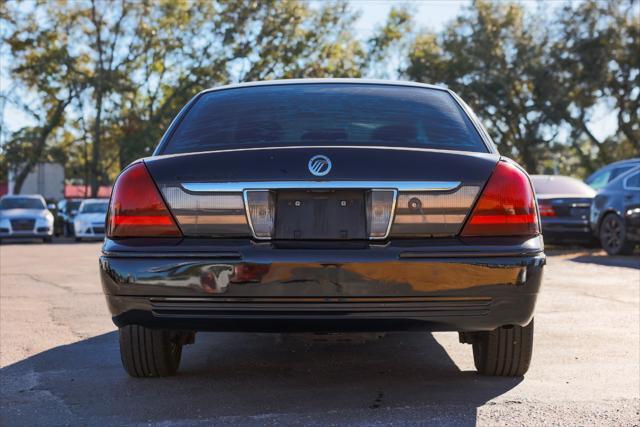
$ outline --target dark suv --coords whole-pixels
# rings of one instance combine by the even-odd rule
[[[353,80],[293,80],[246,84],[203,91],[185,106],[164,135],[153,156],[134,162],[122,172],[114,186],[107,221],[107,233],[100,262],[103,288],[120,337],[121,360],[130,376],[169,376],[177,371],[183,346],[193,342],[196,331],[316,332],[418,330],[459,332],[461,342],[472,344],[476,367],[482,374],[511,376],[524,374],[530,365],[533,337],[533,314],[545,262],[536,201],[529,177],[520,166],[498,154],[485,129],[461,100],[449,90],[424,84]]]
[[[637,166],[626,171],[600,190],[594,199],[592,205],[590,219],[591,227],[595,235],[599,237],[601,245],[609,255],[628,255],[633,253],[635,246],[640,243],[640,163]]]

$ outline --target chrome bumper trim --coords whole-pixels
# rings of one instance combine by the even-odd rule
[[[192,193],[231,192],[242,192],[246,190],[268,190],[291,189],[387,189],[401,191],[423,192],[424,191],[448,191],[453,190],[460,186],[461,182],[457,181],[249,181],[245,182],[216,182],[182,183],[181,187],[185,190]]]

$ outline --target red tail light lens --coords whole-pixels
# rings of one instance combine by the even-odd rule
[[[120,175],[115,184],[110,203],[107,230],[108,237],[148,237],[181,236],[181,233],[162,198],[144,163],[140,162],[128,168]]]
[[[539,234],[539,226],[535,200],[532,188],[528,178],[520,169],[508,163],[500,161],[489,180],[478,201],[462,233],[463,236],[527,236]]]
[[[545,217],[555,217],[556,213],[552,205],[541,203],[540,205],[539,203],[539,208],[540,216]]]

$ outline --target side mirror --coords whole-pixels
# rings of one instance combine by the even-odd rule
[[[52,203],[51,203],[47,205],[47,208],[50,210],[54,210],[56,209],[56,205]]]

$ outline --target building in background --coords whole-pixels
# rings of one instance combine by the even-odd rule
[[[41,195],[48,200],[60,200],[64,198],[65,182],[64,166],[58,163],[39,163],[33,168],[32,172],[28,175],[23,184],[19,194],[37,194]],[[10,171],[8,183],[8,193],[13,195],[14,181],[14,175]]]
[[[99,186],[96,196],[91,196],[91,189],[89,185],[77,184],[66,184],[64,190],[65,198],[86,198],[90,197],[99,198],[109,198],[112,190],[112,186],[107,186],[103,185]]]

